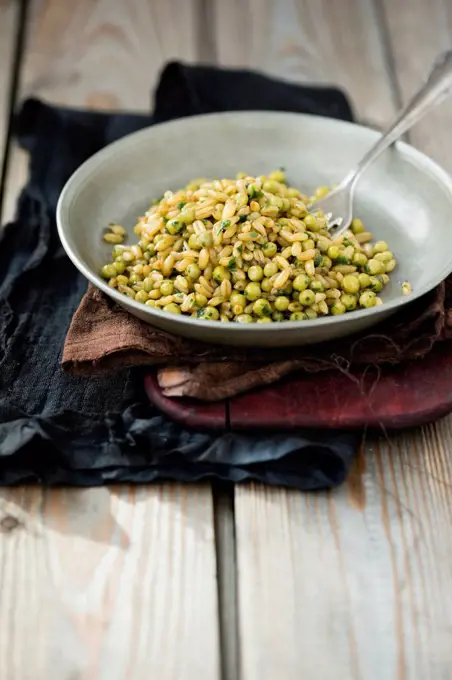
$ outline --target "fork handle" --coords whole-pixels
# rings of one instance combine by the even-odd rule
[[[390,127],[362,159],[353,173],[347,179],[354,184],[371,163],[394,142],[434,107],[443,101],[450,93],[452,86],[452,49],[439,55],[435,62],[427,80],[402,110]]]

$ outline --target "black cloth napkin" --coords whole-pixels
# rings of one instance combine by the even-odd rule
[[[137,129],[174,118],[208,112],[251,108],[315,113],[349,120],[353,117],[345,96],[336,89],[294,86],[253,73],[169,63],[163,71],[155,94],[154,111],[151,116],[97,113],[56,108],[32,99],[25,102],[16,119],[16,133],[20,145],[30,153],[30,178],[20,198],[15,221],[5,229],[0,245],[0,483],[39,482],[50,484],[95,485],[112,482],[148,482],[156,480],[193,481],[211,477],[234,482],[253,480],[305,489],[331,488],[344,481],[359,442],[359,435],[341,432],[296,432],[267,435],[226,433],[222,435],[185,429],[159,413],[146,398],[140,369],[104,377],[87,379],[70,377],[60,369],[61,352],[69,323],[88,284],[65,256],[58,238],[55,221],[55,209],[60,190],[71,174],[83,161],[105,145]]]

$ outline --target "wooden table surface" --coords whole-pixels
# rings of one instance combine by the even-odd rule
[[[377,441],[365,441],[347,483],[336,492],[309,494],[259,486],[237,486],[231,496],[201,485],[118,486],[84,490],[28,488],[0,489],[0,680],[449,680],[452,676],[452,420],[451,416],[434,425]],[[65,0],[0,0],[0,157],[4,157],[2,178],[3,222],[11,217],[18,192],[26,179],[27,159],[8,138],[11,110],[23,97],[32,94],[52,102],[101,109],[149,110],[151,90],[165,61],[172,59],[256,68],[293,81],[339,84],[349,93],[359,119],[383,127],[423,78],[437,52],[452,45],[452,3],[447,0]],[[452,171],[451,99],[410,132],[410,141]]]

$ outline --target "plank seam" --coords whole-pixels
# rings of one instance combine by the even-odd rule
[[[29,0],[18,0],[18,11],[16,17],[15,36],[13,44],[13,55],[11,77],[9,86],[8,101],[6,116],[7,120],[4,152],[0,172],[0,217],[2,214],[7,171],[10,155],[12,138],[14,114],[16,105],[16,101],[19,89],[20,76],[24,55],[24,47],[26,36],[26,29],[29,6]]]

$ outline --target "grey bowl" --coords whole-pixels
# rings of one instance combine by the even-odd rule
[[[448,246],[452,223],[452,182],[448,175],[430,159],[407,144],[399,143],[380,158],[359,183],[354,211],[378,239],[386,240],[398,258],[399,265],[383,295],[384,305],[335,317],[325,317],[310,321],[263,324],[228,324],[169,314],[140,304],[109,288],[97,273],[110,256],[111,247],[103,242],[102,233],[108,223],[115,221],[130,229],[130,243],[135,241],[132,229],[138,216],[144,212],[153,198],[170,188],[176,189],[195,177],[226,177],[242,170],[258,175],[284,165],[290,183],[308,191],[318,186],[336,183],[356,164],[378,137],[378,133],[361,126],[314,116],[267,112],[237,112],[192,117],[139,131],[111,145],[93,156],[76,171],[64,187],[57,207],[57,221],[60,238],[69,257],[86,278],[132,314],[157,327],[178,335],[224,344],[271,347],[309,344],[340,337],[371,327],[432,289],[452,271],[452,246]],[[412,283],[414,292],[408,297],[402,296],[400,284],[406,280]]]

